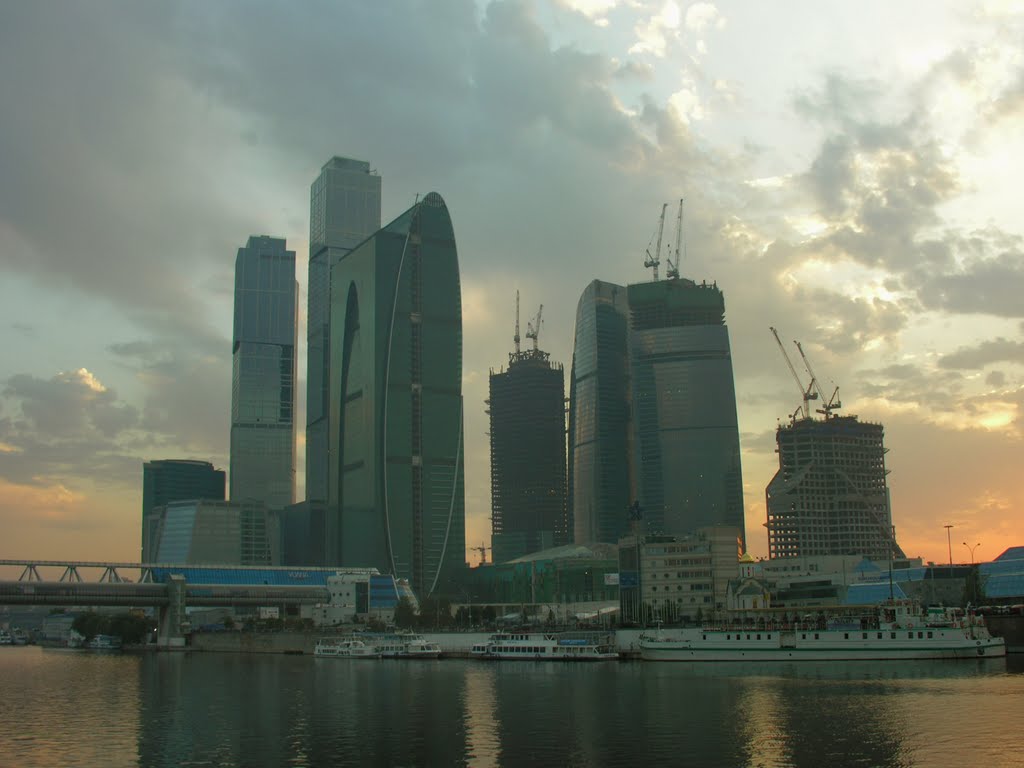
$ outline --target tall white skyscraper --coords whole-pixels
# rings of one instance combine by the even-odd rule
[[[309,273],[308,280],[307,353],[306,480],[306,499],[312,501],[325,501],[328,497],[328,432],[330,420],[331,288],[330,282],[331,268],[340,261],[357,245],[381,227],[381,178],[372,171],[369,162],[334,156],[324,166],[311,187]]]

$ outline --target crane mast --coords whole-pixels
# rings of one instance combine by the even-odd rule
[[[518,356],[520,352],[520,297],[518,289],[516,295],[515,322],[515,331],[514,338],[515,352]]]
[[[681,198],[679,202],[679,209],[677,217],[676,228],[675,251],[674,250],[675,260],[674,264],[671,258],[666,257],[667,267],[667,277],[671,279],[680,277],[679,268],[681,264],[680,252],[682,236],[683,210],[684,200]]]
[[[816,389],[816,383],[812,376],[812,380],[805,389],[801,380],[774,327],[770,327],[770,329],[791,373],[801,392],[802,404],[793,415],[794,420],[797,413],[801,413],[803,418],[809,418],[811,412],[808,404],[811,399],[818,399],[819,395]]]
[[[657,243],[654,255],[651,254],[649,247],[646,251],[647,257],[644,262],[644,266],[648,268],[653,268],[653,277],[656,282],[659,278],[658,268],[660,263],[660,257],[667,203],[664,203],[662,209],[659,221]]]
[[[542,320],[543,304],[541,304],[535,319],[533,322],[528,321],[528,328],[526,334],[525,333],[527,339],[532,339],[533,343],[533,351],[538,352],[538,338]]]
[[[820,397],[823,403],[822,408],[816,410],[817,412],[823,414],[826,420],[831,417],[832,411],[841,408],[841,402],[837,398],[839,387],[836,387],[827,402],[825,401],[824,394],[821,390],[817,378],[812,369],[808,359],[803,350],[799,341],[794,341],[802,359],[804,366],[811,378],[811,383],[815,390],[815,397]]]

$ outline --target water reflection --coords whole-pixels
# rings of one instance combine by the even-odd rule
[[[1024,764],[1015,732],[1024,709],[1024,664],[994,660],[963,663],[738,665],[640,664],[557,665],[540,662],[404,661],[356,661],[256,655],[184,654],[102,657],[27,649],[0,650],[0,763],[13,765],[212,766],[453,765],[493,766],[535,764],[567,766],[661,764],[689,766],[892,766],[953,764],[1003,766]]]

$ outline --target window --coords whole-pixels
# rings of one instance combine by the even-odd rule
[[[878,632],[877,635],[877,639],[882,639],[882,632]]]
[[[896,639],[896,633],[894,632],[890,632],[890,639]]]
[[[868,636],[866,632],[865,632],[863,633],[862,634],[862,639],[864,639],[866,640]]]
[[[927,637],[930,638],[934,637],[933,636],[933,632],[932,631],[928,631],[927,633]]]
[[[814,634],[814,639],[817,640],[819,639],[819,634],[817,633]]]

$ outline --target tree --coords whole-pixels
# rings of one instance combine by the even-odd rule
[[[404,629],[413,627],[416,620],[416,615],[409,598],[402,596],[395,607],[394,616],[394,622],[396,626]]]
[[[986,579],[980,573],[978,565],[973,565],[968,572],[965,582],[963,597],[963,602],[965,606],[969,604],[976,607],[985,601],[985,583]]]

